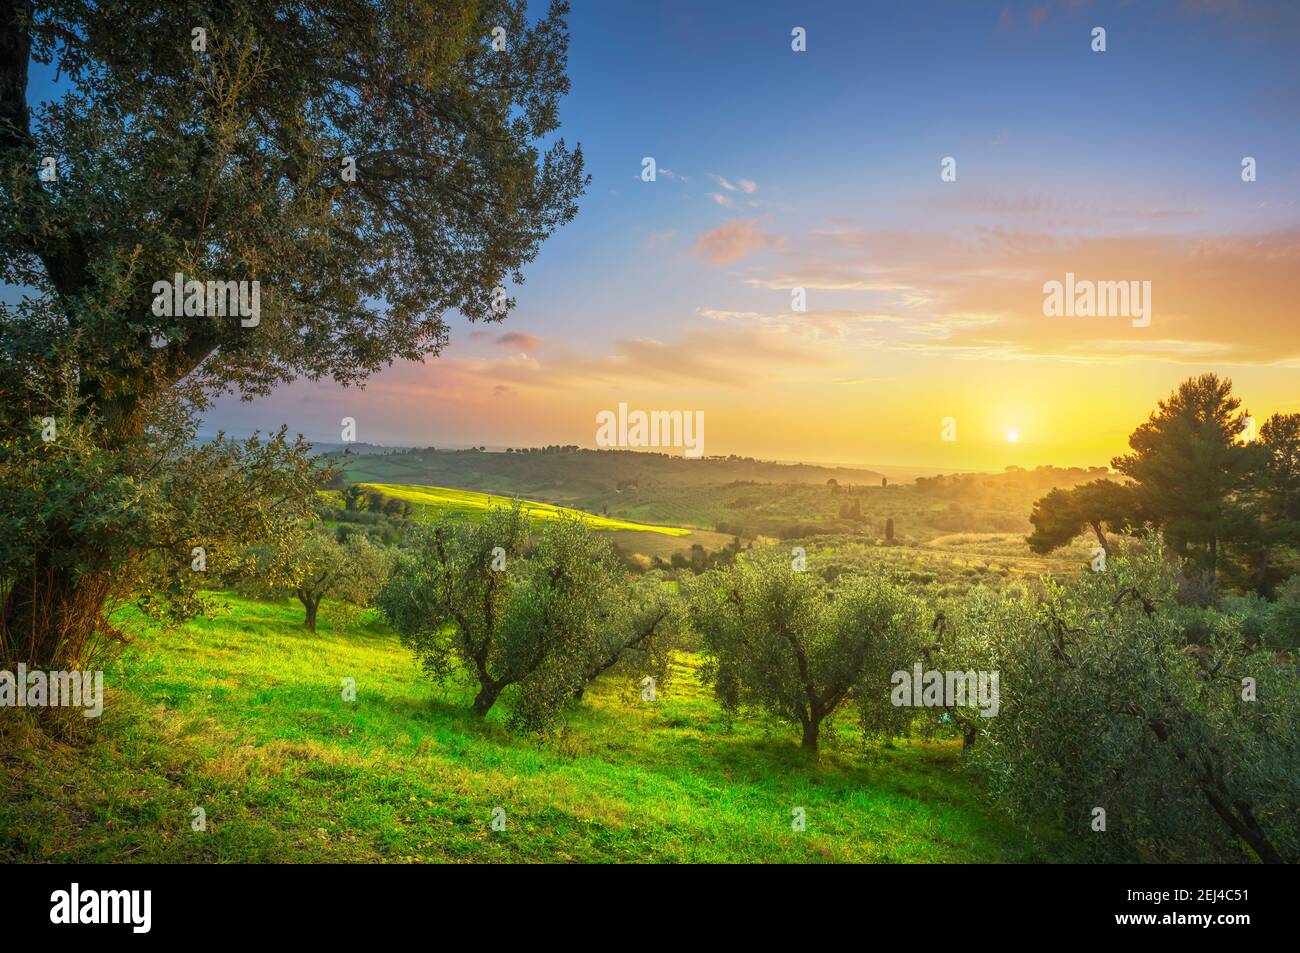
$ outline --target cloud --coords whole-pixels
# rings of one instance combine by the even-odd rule
[[[737,178],[734,183],[726,178],[712,173],[708,176],[723,189],[729,192],[742,192],[746,194],[753,194],[758,188],[758,184],[753,180],[742,178]]]
[[[716,265],[729,264],[754,253],[780,246],[782,240],[762,230],[754,219],[737,219],[728,222],[698,237],[692,246],[692,251]]]
[[[548,359],[545,364],[535,361],[472,362],[438,359],[438,370],[449,369],[453,378],[471,374],[491,386],[503,384],[519,388],[540,389],[571,394],[585,390],[657,385],[677,387],[705,385],[744,388],[794,378],[803,379],[810,367],[848,370],[847,357],[818,345],[798,330],[757,321],[739,324],[723,323],[702,327],[669,339],[642,337],[614,340],[602,354],[567,350]]]
[[[733,311],[699,308],[695,311],[699,315],[717,321],[724,321],[740,319],[746,320],[759,318],[761,316],[758,312],[746,311]]]
[[[877,346],[914,350],[943,350],[967,358],[1063,359],[1076,361],[1153,360],[1186,363],[1274,364],[1300,358],[1300,337],[1295,332],[1294,302],[1300,299],[1300,229],[1213,238],[1195,236],[1122,234],[1075,237],[996,227],[977,228],[965,236],[901,230],[831,229],[788,240],[771,267],[753,269],[747,280],[751,287],[773,289],[807,288],[813,312],[782,317],[844,340],[868,327],[862,314],[906,319],[896,332],[881,337],[878,326],[869,327]],[[1151,281],[1152,322],[1149,328],[1133,328],[1127,318],[1050,318],[1043,316],[1043,282],[1063,279],[1067,271],[1086,281]],[[870,300],[870,306],[857,311],[840,309],[849,294],[855,302]]]
[[[498,346],[510,348],[518,348],[524,351],[534,351],[541,343],[541,338],[524,332],[512,331],[502,333],[495,338],[492,343]]]

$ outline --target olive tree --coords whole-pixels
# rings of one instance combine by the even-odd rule
[[[657,686],[665,686],[670,676],[673,653],[680,646],[677,637],[684,624],[681,600],[677,597],[672,583],[666,582],[662,574],[656,571],[643,573],[617,587],[617,597],[604,600],[600,605],[601,619],[590,642],[585,682],[576,689],[575,696],[581,698],[588,683],[605,674],[640,680],[652,678]]]
[[[811,573],[793,569],[790,559],[779,550],[768,550],[723,569],[711,570],[686,583],[690,620],[706,651],[704,677],[728,711],[750,704],[800,728],[803,748],[816,751],[823,726],[848,702],[856,700],[864,712],[894,724],[897,716],[880,702],[889,697],[892,672],[910,666],[920,649],[921,621],[918,605],[894,582],[879,571],[840,576],[832,589]]]
[[[594,678],[634,659],[649,667],[662,666],[672,634],[672,612],[656,603],[662,597],[630,582],[609,545],[578,517],[562,517],[543,526],[535,541],[530,541],[529,521],[519,503],[510,508],[493,508],[478,522],[447,520],[413,532],[406,552],[377,601],[382,611],[428,673],[441,681],[467,670],[478,684],[473,711],[485,716],[506,688],[515,688],[511,724],[527,731],[542,731],[554,724],[567,704]]]
[[[587,184],[581,152],[557,137],[559,101],[568,90],[566,4],[557,0],[537,16],[520,0],[345,0],[194,3],[0,0],[0,280],[22,289],[22,301],[0,307],[0,449],[8,477],[36,480],[15,520],[43,520],[42,499],[62,492],[57,467],[39,465],[48,442],[59,444],[59,459],[91,468],[71,480],[114,487],[122,504],[6,551],[0,570],[0,630],[8,645],[43,664],[105,625],[105,607],[125,589],[138,588],[142,547],[159,548],[133,529],[153,523],[130,512],[152,498],[164,523],[186,513],[182,500],[165,492],[169,477],[137,463],[149,451],[151,418],[176,403],[201,412],[215,393],[232,390],[250,398],[300,376],[354,383],[396,360],[420,360],[440,352],[447,340],[446,312],[496,321],[514,306],[505,284],[518,284],[544,239],[576,213],[576,200]],[[39,102],[28,82],[33,62],[57,68],[64,85],[56,98]],[[110,513],[121,515],[124,529],[104,532]]]
[[[293,595],[305,609],[304,625],[311,633],[316,631],[318,612],[327,597],[337,608],[340,620],[346,620],[348,608],[369,606],[386,581],[391,558],[385,546],[373,543],[364,534],[355,534],[341,542],[334,535],[310,529],[295,538],[251,548],[241,569],[237,583],[241,590],[255,595],[276,598]]]
[[[1177,604],[1179,572],[1157,543],[1145,549],[1123,544],[1104,572],[1086,573],[1065,584],[1052,583],[1042,598],[981,596],[949,616],[952,645],[966,657],[981,656],[1002,673],[999,716],[979,720],[980,738],[970,757],[985,770],[995,794],[1018,816],[1029,822],[1052,824],[1072,838],[1081,856],[1110,861],[1296,861],[1300,856],[1300,686],[1293,660],[1244,637],[1242,615]]]

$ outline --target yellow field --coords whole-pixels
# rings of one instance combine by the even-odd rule
[[[426,510],[428,515],[442,515],[448,513],[463,513],[469,516],[480,515],[493,507],[509,506],[513,501],[507,497],[472,491],[441,487],[404,484],[364,483],[359,485],[375,489],[388,496],[408,501]],[[595,529],[609,531],[636,531],[678,537],[691,535],[691,531],[685,528],[644,524],[593,514],[541,502],[521,500],[524,511],[532,520],[554,520],[565,514],[576,516]]]

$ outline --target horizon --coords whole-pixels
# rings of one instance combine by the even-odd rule
[[[926,474],[994,474],[1018,469],[1026,471],[1053,467],[1064,470],[1086,470],[1101,467],[1113,473],[1110,462],[1067,466],[1048,462],[1030,465],[1010,464],[998,469],[946,469],[907,463],[857,462],[811,459],[784,459],[738,453],[734,454],[704,454],[702,460],[724,460],[735,457],[768,464],[861,470],[889,477],[884,471],[917,471]],[[349,442],[323,437],[314,438],[306,434],[300,434],[306,442],[315,447],[330,448],[325,452],[335,452],[335,448],[350,449],[360,457],[376,451],[431,449],[440,452],[467,451],[482,447],[485,453],[502,453],[512,450],[539,448],[555,444],[546,442],[516,446],[512,445],[468,442],[440,443],[436,442],[382,443],[365,441]],[[579,451],[663,454],[681,459],[693,459],[671,449],[584,446],[575,445]],[[224,432],[226,437],[245,440],[256,433],[267,434],[264,428],[258,431],[250,430],[240,433]],[[204,442],[216,438],[217,429],[203,428],[195,435]]]

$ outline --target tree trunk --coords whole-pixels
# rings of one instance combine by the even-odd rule
[[[320,599],[319,597],[314,599],[309,595],[305,594],[300,591],[297,596],[305,607],[305,626],[313,635],[316,631],[317,619],[317,615]]]
[[[110,579],[106,574],[94,572],[75,573],[69,567],[55,567],[44,563],[12,580],[0,611],[0,664],[8,668],[21,661],[33,668],[54,669],[75,668],[98,633],[119,638],[104,619],[104,608],[112,588]]]
[[[481,717],[486,716],[498,697],[502,687],[493,683],[482,684],[479,692],[474,701],[474,712]]]
[[[807,751],[817,751],[820,726],[820,720],[814,720],[810,718],[804,722],[801,747]]]
[[[1110,558],[1112,554],[1109,545],[1108,540],[1099,521],[1095,521],[1090,524],[1106,557]]]
[[[1210,806],[1230,830],[1248,845],[1264,863],[1281,864],[1286,862],[1259,826],[1250,803],[1232,797],[1223,780],[1221,770],[1215,766],[1213,758],[1204,752],[1194,753],[1192,758],[1173,739],[1173,729],[1162,717],[1147,720],[1148,725],[1160,741],[1172,745],[1177,759],[1194,771],[1200,789]]]
[[[1222,790],[1222,785],[1214,785],[1209,781],[1203,780],[1200,786],[1203,793],[1212,808],[1224,823],[1254,851],[1264,864],[1282,864],[1286,862],[1260,828],[1248,803],[1238,801],[1232,806],[1225,800],[1226,791]]]

